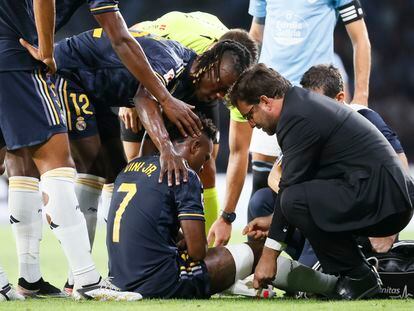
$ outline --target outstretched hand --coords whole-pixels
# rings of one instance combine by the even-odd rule
[[[175,124],[183,136],[186,137],[189,135],[194,137],[195,136],[200,136],[201,134],[202,125],[200,120],[196,114],[192,110],[194,106],[189,105],[171,96],[168,101],[162,103],[163,112],[168,118],[171,122]]]
[[[29,43],[25,40],[21,38],[19,41],[22,46],[26,48],[33,58],[44,63],[48,68],[48,74],[53,74],[56,72],[57,68],[53,55],[42,55],[42,54],[39,49],[35,47]]]
[[[227,245],[228,241],[229,241],[231,236],[232,226],[231,224],[224,221],[222,217],[219,217],[212,225],[209,231],[207,239],[208,245],[212,245],[213,243],[213,247],[222,246]]]
[[[269,230],[271,223],[273,215],[272,213],[271,215],[262,217],[258,217],[253,220],[246,225],[242,232],[243,235],[246,235],[255,240],[265,239],[268,235]]]

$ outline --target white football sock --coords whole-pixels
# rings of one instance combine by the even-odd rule
[[[0,265],[0,289],[1,289],[9,284],[9,282],[6,274],[2,267]]]
[[[236,270],[235,277],[235,281],[243,279],[250,275],[252,271],[254,260],[254,255],[253,251],[248,244],[244,243],[243,244],[233,245],[226,245],[225,248],[230,251],[231,254],[235,263]]]
[[[105,222],[107,222],[108,215],[111,201],[112,196],[114,187],[114,184],[112,183],[110,184],[106,184],[103,186],[102,193],[102,200],[101,204],[103,219],[104,217]]]
[[[256,290],[253,288],[249,288],[244,284],[237,281],[244,279],[252,273],[253,266],[254,260],[254,254],[251,248],[247,244],[243,243],[244,244],[232,245],[227,245],[225,246],[231,254],[235,263],[235,278],[234,283],[231,287],[224,291],[224,293],[236,295],[256,296]]]
[[[326,295],[332,293],[338,279],[336,276],[325,274],[314,270],[297,262],[279,255],[277,262],[277,275],[272,283],[275,287],[286,291],[293,292],[299,291]]]
[[[39,248],[42,235],[42,199],[39,190],[39,180],[36,178],[20,176],[9,177],[9,201],[8,203],[11,222],[16,244],[19,266],[19,277],[24,278],[28,283],[33,283],[41,279],[39,252]]]
[[[76,195],[79,203],[80,209],[84,216],[86,221],[88,232],[89,240],[92,249],[95,236],[97,219],[97,215],[99,200],[101,195],[102,189],[105,179],[94,175],[86,174],[78,174],[75,186]]]
[[[48,196],[48,201],[44,208],[46,212],[51,218],[51,225],[52,230],[60,242],[68,260],[70,268],[73,273],[75,285],[81,286],[98,282],[100,276],[95,267],[90,251],[90,246],[85,219],[79,208],[75,192],[74,182],[75,182],[76,171],[72,168],[57,168],[44,173],[41,177],[41,181],[42,191]]]

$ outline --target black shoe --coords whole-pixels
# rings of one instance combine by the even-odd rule
[[[341,276],[338,281],[335,288],[335,292],[339,297],[339,299],[349,300],[364,299],[370,298],[379,293],[382,283],[378,274],[374,267],[371,266],[369,270],[366,274],[359,278],[355,278],[350,276]]]
[[[60,298],[67,297],[67,295],[61,291],[61,290],[40,278],[37,282],[31,283],[27,282],[24,278],[19,278],[18,283],[17,292],[26,297],[37,298]]]

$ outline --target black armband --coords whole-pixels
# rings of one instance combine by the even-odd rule
[[[361,19],[364,17],[364,13],[361,4],[359,0],[355,0],[345,5],[340,7],[337,9],[340,17],[345,25]]]
[[[254,23],[256,23],[260,25],[264,25],[265,23],[266,17],[254,17],[253,19]]]

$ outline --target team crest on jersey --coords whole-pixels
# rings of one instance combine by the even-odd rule
[[[174,79],[175,75],[174,69],[170,69],[167,73],[163,75],[164,78],[167,83],[167,84]]]
[[[84,131],[86,129],[87,125],[83,117],[78,117],[76,122],[75,126],[78,131]]]

